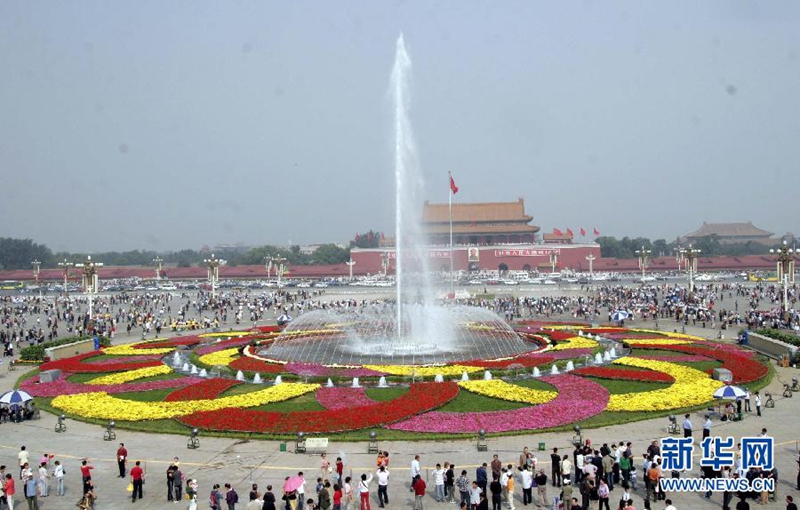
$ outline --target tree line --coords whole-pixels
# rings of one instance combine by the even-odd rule
[[[369,248],[378,247],[380,236],[376,231],[370,230],[356,235],[357,240],[350,241],[349,246],[345,247],[330,243],[317,246],[312,253],[304,253],[299,245],[284,247],[272,245],[265,245],[243,250],[224,249],[213,251],[216,258],[224,259],[229,266],[265,264],[268,257],[285,259],[289,266],[327,264],[339,264],[349,260],[351,247]],[[74,263],[84,261],[89,254],[85,252],[54,252],[44,244],[37,243],[30,239],[22,239],[1,237],[0,242],[0,270],[32,269],[32,261],[37,260],[41,262],[41,268],[56,268],[59,262],[66,260]],[[187,267],[203,265],[203,260],[209,257],[209,251],[185,249],[177,251],[161,252],[146,250],[112,251],[91,253],[93,259],[108,266],[154,266],[154,259],[159,256],[166,265],[176,265],[180,267]]]
[[[674,256],[678,247],[685,247],[685,245],[680,245],[677,241],[669,242],[663,239],[652,240],[642,237],[630,238],[626,236],[620,239],[607,236],[597,237],[596,242],[600,245],[602,257],[625,259],[638,258],[637,250],[651,250],[650,257]],[[730,256],[761,255],[769,253],[769,249],[778,246],[778,241],[773,246],[755,242],[737,243],[721,243],[716,236],[709,236],[700,239],[692,244],[693,248],[700,249],[703,256]]]

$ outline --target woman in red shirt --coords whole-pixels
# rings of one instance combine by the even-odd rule
[[[14,508],[15,483],[13,477],[10,473],[6,474],[6,478],[4,486],[4,491],[6,495],[8,504],[9,510],[13,510]]]
[[[341,486],[338,484],[334,484],[333,489],[334,490],[333,495],[333,510],[341,510],[341,501],[343,496]]]

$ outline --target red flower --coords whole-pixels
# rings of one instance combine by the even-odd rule
[[[396,422],[417,414],[440,407],[457,396],[460,387],[454,382],[425,382],[412,385],[407,393],[396,399],[357,407],[333,410],[284,413],[245,409],[228,408],[216,411],[200,412],[178,418],[180,422],[192,427],[213,430],[224,430],[284,434],[295,433],[301,430],[308,433],[321,433],[360,429],[379,426]]]
[[[216,398],[223,392],[233,386],[241,383],[239,381],[230,379],[218,379],[208,379],[198,383],[174,391],[163,399],[167,402],[199,400],[212,399]]]

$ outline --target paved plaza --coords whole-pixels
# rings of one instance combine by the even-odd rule
[[[104,427],[67,420],[67,432],[59,434],[54,432],[55,416],[43,412],[40,420],[0,424],[0,464],[7,465],[7,472],[18,475],[17,454],[24,444],[34,460],[45,454],[53,454],[66,468],[66,496],[57,497],[52,483],[49,497],[39,499],[39,508],[46,509],[74,508],[80,496],[80,461],[86,457],[94,467],[93,477],[98,497],[96,508],[188,508],[188,502],[172,503],[166,499],[166,469],[173,457],[179,457],[183,474],[199,481],[198,508],[208,508],[208,496],[213,484],[231,483],[240,495],[239,508],[245,508],[251,484],[256,483],[261,492],[271,483],[279,499],[284,477],[303,471],[307,480],[307,497],[312,495],[320,464],[319,456],[293,453],[293,442],[288,443],[288,451],[280,452],[280,442],[200,437],[200,449],[186,449],[187,436],[146,434],[117,429],[117,441],[103,441]],[[433,479],[430,472],[436,463],[453,462],[459,472],[463,467],[473,479],[476,467],[496,454],[504,464],[516,464],[522,448],[527,446],[534,450],[543,442],[547,449],[537,454],[540,465],[550,474],[549,453],[554,446],[571,455],[572,432],[489,437],[487,452],[477,452],[475,441],[380,441],[380,449],[390,451],[389,508],[413,508],[413,496],[408,489],[410,462],[419,453],[429,490],[425,502],[426,508],[456,508],[454,504],[436,503],[433,498]],[[796,424],[800,411],[800,395],[782,399],[782,381],[788,381],[798,373],[792,368],[776,368],[777,375],[766,389],[776,396],[776,408],[764,410],[762,418],[748,412],[742,422],[714,422],[713,435],[741,437],[758,434],[763,427],[775,438],[777,465],[780,476],[777,501],[765,508],[785,508],[784,497],[788,494],[797,495],[796,484],[800,430]],[[584,439],[591,439],[593,444],[632,441],[637,463],[649,442],[666,436],[667,418],[650,420],[584,431]],[[366,432],[363,443],[331,443],[326,451],[331,461],[341,454],[346,460],[345,473],[357,477],[366,472],[374,473],[375,455],[367,453]],[[124,442],[131,462],[140,460],[147,473],[143,500],[132,503],[126,488],[129,481],[118,478],[115,454],[119,442]],[[693,494],[669,494],[678,509],[721,508],[721,494],[716,494],[710,499]],[[11,389],[22,368],[0,378],[0,391]],[[687,333],[716,339],[716,330],[689,327]],[[125,335],[124,328],[113,344],[127,343],[140,339],[140,334]],[[697,443],[701,436],[702,411],[692,415]],[[633,498],[637,509],[643,508],[644,490],[641,483]],[[616,486],[609,499],[613,509],[617,504],[622,490]],[[377,479],[371,483],[372,505],[377,508]],[[515,508],[523,508],[518,482],[515,497]],[[551,500],[558,492],[549,484],[547,497]],[[18,493],[16,507],[25,508],[22,496]],[[658,501],[651,508],[665,508],[664,501]],[[653,325],[632,323],[632,327]],[[700,476],[696,465],[694,473]]]

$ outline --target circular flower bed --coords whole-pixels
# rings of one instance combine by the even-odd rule
[[[431,434],[473,434],[480,429],[497,433],[549,429],[578,423],[591,427],[596,416],[609,414],[595,423],[644,418],[647,413],[667,412],[706,405],[713,400],[713,392],[723,384],[710,377],[715,367],[730,369],[736,384],[759,382],[769,374],[768,368],[748,352],[729,344],[720,345],[687,335],[649,330],[526,322],[516,325],[517,332],[538,349],[514,357],[432,365],[333,365],[265,359],[256,354],[277,336],[279,328],[269,327],[226,333],[200,334],[114,346],[71,358],[43,363],[39,370],[61,369],[63,379],[40,383],[37,377],[24,380],[20,386],[57,412],[64,412],[74,417],[144,423],[168,420],[207,430],[285,435],[303,431],[309,433],[342,433],[368,428]],[[219,377],[197,377],[202,369]],[[612,345],[620,357],[611,357]]]

